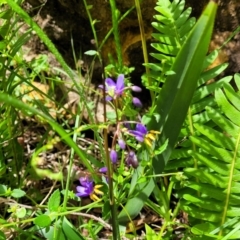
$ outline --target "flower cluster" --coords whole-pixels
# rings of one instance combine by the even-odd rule
[[[125,157],[125,161],[126,165],[135,169],[139,166],[139,162],[136,154],[134,150],[134,141],[131,141],[132,136],[139,143],[144,144],[152,150],[153,143],[156,139],[156,135],[160,132],[150,130],[149,132],[145,125],[139,122],[131,121],[126,120],[127,117],[121,116],[124,120],[120,119],[116,119],[117,129],[114,135],[112,143],[112,147],[108,154],[111,161],[114,166],[114,169],[117,167],[118,157],[118,152],[123,150]],[[131,90],[135,92],[141,92],[141,87],[135,86],[125,87],[124,79],[124,75],[120,74],[117,79],[116,82],[110,78],[105,79],[105,89],[102,84],[98,87],[105,90],[106,96],[106,101],[115,101],[124,96],[126,90]],[[87,178],[79,178],[81,186],[78,186],[76,195],[79,197],[84,197],[89,196],[93,200],[97,200],[99,199],[97,195],[101,195],[103,194],[99,189],[102,185],[94,185],[93,181],[92,181]],[[142,107],[141,101],[137,98],[133,96],[132,101],[133,105],[137,107]],[[107,167],[105,166],[101,168],[100,167],[99,172],[104,174],[108,171]],[[130,140],[131,144],[126,143],[125,139]],[[135,126],[135,128],[132,127]]]

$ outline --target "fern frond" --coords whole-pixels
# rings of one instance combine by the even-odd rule
[[[148,68],[151,70],[150,77],[155,79],[159,82],[164,82],[164,75],[171,74],[169,71],[174,62],[177,55],[192,28],[196,21],[194,17],[190,18],[191,11],[192,11],[190,7],[184,10],[185,6],[185,0],[175,0],[171,2],[168,0],[159,0],[157,3],[158,6],[154,9],[158,12],[154,17],[156,21],[151,24],[157,31],[157,33],[153,33],[152,35],[156,42],[151,44],[152,46],[157,52],[149,54],[158,60],[161,61],[161,65],[156,69],[156,64],[152,63],[147,64]],[[163,77],[156,77],[161,75]]]
[[[206,107],[206,112],[214,127],[211,127],[201,123],[195,123],[194,126],[195,135],[190,137],[189,140],[196,148],[192,151],[188,151],[186,157],[192,157],[197,163],[197,167],[188,167],[184,169],[184,175],[188,179],[184,182],[185,186],[178,194],[182,196],[181,204],[181,208],[189,214],[194,219],[204,220],[205,224],[199,224],[194,227],[194,232],[198,232],[206,236],[214,229],[218,229],[214,234],[219,236],[220,238],[230,233],[229,239],[238,239],[240,235],[240,231],[232,231],[235,225],[230,225],[226,226],[226,222],[235,217],[240,217],[239,203],[240,197],[240,106],[240,96],[238,90],[236,91],[230,84],[225,82],[222,89],[219,88],[215,90],[215,96],[216,102],[219,108]],[[236,87],[240,85],[240,75],[236,74],[234,77]]]

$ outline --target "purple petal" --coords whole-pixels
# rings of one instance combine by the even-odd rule
[[[144,138],[145,134],[142,133],[142,132],[134,130],[129,130],[129,134],[130,133],[136,137],[140,137]]]
[[[113,164],[114,163],[115,164],[117,162],[118,158],[117,152],[115,150],[111,150],[110,153],[110,158]]]
[[[124,150],[126,148],[126,144],[124,140],[123,139],[119,139],[118,142],[118,143],[120,147],[120,148]]]
[[[140,87],[136,86],[132,86],[131,89],[132,91],[137,92],[141,92],[142,90]]]
[[[102,84],[98,86],[98,88],[103,89],[104,88]]]
[[[116,93],[117,95],[121,95],[124,89],[124,75],[122,74],[120,74],[117,79],[116,88]]]
[[[86,188],[81,186],[77,186],[76,190],[77,188],[77,191],[76,196],[81,197],[86,197],[90,195],[91,194],[91,190],[89,193],[89,190]]]
[[[116,83],[110,78],[107,78],[105,81],[105,82],[108,88],[109,87],[116,87]]]
[[[141,108],[142,107],[142,103],[141,102],[138,98],[134,97],[133,96],[132,102],[135,106]]]
[[[108,169],[106,168],[108,167],[103,167],[99,169],[99,172],[102,173],[106,173]]]
[[[80,184],[84,187],[86,187],[89,182],[90,182],[88,178],[86,177],[80,177],[79,182],[80,180]]]
[[[136,131],[140,132],[145,135],[148,133],[146,132],[148,132],[146,127],[142,124],[137,124],[136,127]]]
[[[135,137],[137,141],[142,142],[144,141],[144,137],[138,136]]]
[[[111,101],[112,99],[112,97],[108,96],[107,95],[105,99],[107,100],[105,101]]]

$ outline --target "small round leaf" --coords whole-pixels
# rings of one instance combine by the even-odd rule
[[[26,209],[24,208],[19,208],[17,209],[15,215],[16,213],[17,218],[24,218],[26,215]]]
[[[13,189],[12,193],[11,194],[12,197],[16,198],[20,198],[24,196],[26,194],[23,190],[19,189]]]
[[[51,222],[51,220],[49,216],[45,215],[41,215],[37,217],[36,217],[34,221],[35,224],[40,227],[46,227],[50,226]]]

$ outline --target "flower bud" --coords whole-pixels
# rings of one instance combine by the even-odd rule
[[[110,152],[110,158],[113,164],[115,164],[117,162],[118,158],[117,152],[116,151],[112,149]]]
[[[130,151],[127,156],[126,161],[126,163],[130,166],[131,166],[136,169],[138,166],[139,165],[138,160],[136,154],[132,151]]]
[[[132,91],[137,92],[141,92],[142,90],[140,87],[136,86],[132,86],[131,89]]]
[[[119,139],[118,142],[119,145],[122,150],[124,150],[126,148],[126,144],[124,140],[123,139]]]
[[[99,172],[102,173],[106,173],[108,169],[106,168],[108,167],[103,167],[99,169]]]
[[[134,106],[135,105],[137,107],[141,108],[142,107],[142,103],[141,102],[138,98],[134,97],[133,98],[132,102]]]

